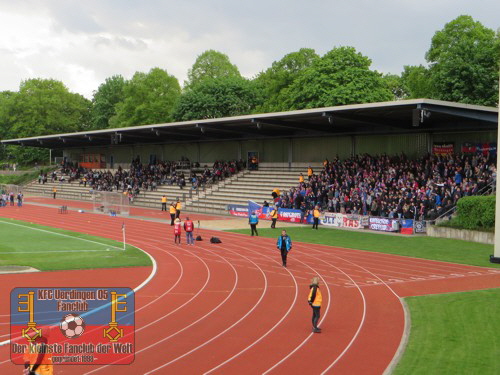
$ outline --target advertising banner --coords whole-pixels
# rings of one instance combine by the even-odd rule
[[[235,205],[231,204],[227,206],[228,212],[229,210],[230,215],[234,216],[243,217],[248,217],[248,206],[242,205]]]
[[[135,345],[135,313],[134,290],[124,287],[89,287],[85,288],[39,287],[19,287],[12,290],[10,296],[10,345],[11,361],[15,364],[34,363],[62,365],[81,364],[129,364],[134,361]]]
[[[446,155],[453,154],[454,150],[454,143],[452,142],[446,142],[442,143],[434,143],[432,149],[432,153],[435,155]]]
[[[336,213],[325,213],[321,221],[321,224],[329,226],[341,227],[346,228],[360,229],[364,227],[364,226],[368,226],[368,216],[355,215]]]
[[[379,231],[384,231],[393,232],[398,231],[399,227],[397,219],[393,219],[374,217],[370,217],[369,220],[369,229]]]
[[[414,233],[426,233],[426,222],[424,221],[415,221],[414,224]]]
[[[278,208],[278,221],[292,222],[296,223],[300,223],[302,214],[300,210]],[[254,212],[258,215],[259,219],[270,220],[269,214],[273,207],[265,207],[253,201],[249,201],[248,206],[248,213]],[[313,224],[313,218],[310,213],[307,217],[304,217],[304,223]]]

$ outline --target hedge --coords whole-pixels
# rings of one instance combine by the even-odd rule
[[[495,227],[495,206],[496,198],[494,194],[489,196],[470,196],[461,198],[457,203],[457,222],[465,229],[470,229],[474,230],[481,229],[490,229]]]

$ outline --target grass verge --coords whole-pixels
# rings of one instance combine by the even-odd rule
[[[493,246],[466,241],[422,236],[403,236],[362,232],[346,230],[321,228],[313,231],[310,227],[286,227],[287,232],[294,241],[357,249],[390,254],[401,255],[433,260],[487,267],[499,268],[500,264],[490,264],[488,255],[493,254]],[[276,238],[281,234],[281,229],[259,228],[259,236]],[[231,230],[231,232],[241,233],[250,235],[250,229]]]
[[[16,265],[21,266],[29,266],[43,271],[100,268],[143,266],[151,266],[151,260],[145,253],[133,246],[127,245],[124,251],[122,243],[108,239],[68,231],[9,219],[1,218],[0,223],[0,266]]]
[[[406,298],[411,314],[411,334],[405,353],[393,373],[394,375],[419,374],[425,375],[432,374],[448,375],[467,374],[500,374],[500,337],[497,332],[498,314],[500,310],[500,288],[469,292],[413,297]]]

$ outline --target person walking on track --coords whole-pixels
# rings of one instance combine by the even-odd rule
[[[258,235],[257,229],[258,221],[259,223],[258,217],[255,212],[252,212],[249,218],[249,222],[251,229],[251,236],[254,236],[254,232],[257,237]]]
[[[282,262],[283,267],[287,267],[287,256],[292,247],[292,243],[291,238],[287,235],[286,230],[282,230],[281,236],[279,236],[277,242],[277,246],[278,250],[280,250],[281,254]]]
[[[320,318],[320,312],[322,301],[322,296],[321,292],[319,288],[319,278],[314,276],[311,282],[310,289],[308,298],[308,302],[311,307],[313,311],[312,320],[313,329],[312,332],[317,333],[321,333],[321,328],[318,327],[318,323]]]
[[[184,222],[184,226],[183,226],[186,233],[186,241],[188,245],[194,245],[194,236],[193,238],[194,225],[192,221],[191,221],[189,217],[186,217],[186,221]]]

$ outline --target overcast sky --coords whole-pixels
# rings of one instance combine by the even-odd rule
[[[160,67],[177,77],[182,85],[197,56],[210,48],[227,54],[243,75],[250,78],[287,54],[303,47],[313,48],[321,55],[337,46],[351,46],[372,60],[372,68],[384,73],[400,73],[405,65],[425,64],[425,53],[429,48],[432,36],[448,22],[463,14],[469,15],[487,27],[496,30],[500,27],[500,0],[308,0],[256,0],[250,1],[228,0],[78,0],[24,0],[20,1],[0,0],[0,90],[18,90],[20,81],[31,78],[51,78],[62,81],[70,90],[91,98],[93,92],[109,76],[120,74],[129,80],[136,71],[146,72],[155,67]]]

